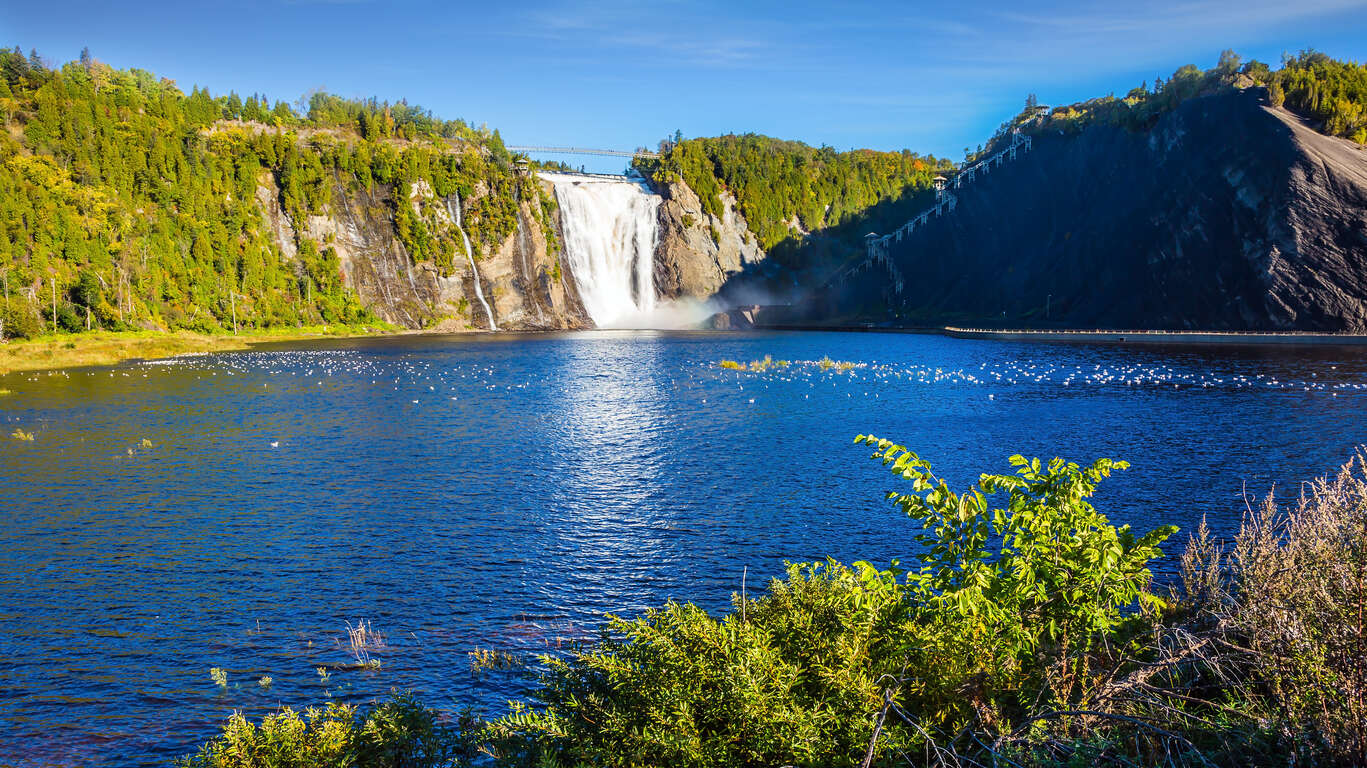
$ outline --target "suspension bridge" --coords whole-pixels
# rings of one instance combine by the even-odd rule
[[[655,158],[659,157],[659,153],[643,149],[629,151],[621,150],[558,146],[537,146],[508,146],[507,149],[511,152],[530,154],[565,154],[635,158],[636,157]]]

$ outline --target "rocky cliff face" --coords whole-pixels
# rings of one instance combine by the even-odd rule
[[[656,185],[655,191],[664,199],[658,210],[659,239],[655,254],[655,283],[662,298],[673,299],[685,298],[703,300],[712,298],[725,283],[744,268],[762,261],[766,257],[737,207],[735,199],[728,192],[722,195],[723,214],[720,218],[706,213],[697,195],[681,180],[664,185]]]
[[[955,322],[1112,328],[1367,331],[1367,149],[1316,133],[1291,114],[1268,105],[1261,88],[1189,100],[1144,133],[1096,125],[1075,136],[1036,135],[1033,150],[956,191],[957,209],[890,247],[894,269],[904,277],[900,292],[883,268],[868,269],[836,285],[808,307],[808,319],[839,317],[899,321],[906,324]]]
[[[549,241],[529,202],[519,204],[517,229],[492,251],[476,253],[477,276],[464,253],[458,253],[448,275],[431,262],[414,262],[397,235],[393,213],[396,190],[383,185],[361,190],[335,176],[330,205],[323,213],[295,223],[280,209],[278,189],[269,174],[261,178],[256,198],[275,241],[286,259],[295,259],[300,235],[337,251],[346,285],[358,294],[362,303],[382,319],[403,327],[451,331],[489,329],[489,320],[475,290],[476,276],[499,330],[563,329],[590,326],[568,271],[561,269],[557,242]],[[397,204],[406,205],[434,231],[448,232],[458,240],[453,213],[460,200],[438,198],[426,182],[420,181],[402,190]],[[559,232],[558,222],[551,222],[552,231]]]
[[[381,184],[367,190],[334,176],[330,205],[320,214],[295,223],[281,208],[279,190],[268,173],[259,180],[257,200],[273,239],[287,260],[295,260],[300,236],[314,240],[320,248],[333,247],[340,260],[345,284],[359,295],[362,304],[384,320],[406,328],[426,328],[441,331],[485,330],[491,325],[475,290],[475,275],[462,251],[446,274],[431,262],[414,262],[398,236],[394,220],[395,190]],[[563,230],[556,216],[544,227],[537,219],[533,201],[520,203],[516,230],[495,248],[476,256],[479,283],[499,330],[544,330],[593,327],[580,299],[568,260],[562,257]],[[658,215],[658,239],[654,262],[656,287],[662,299],[709,300],[740,271],[766,258],[730,195],[724,195],[722,217],[707,215],[694,191],[681,181],[656,189],[663,199]],[[427,182],[419,181],[401,192],[400,201],[433,232],[447,233],[459,241],[454,214],[463,201],[438,197]],[[554,188],[542,181],[552,198]]]

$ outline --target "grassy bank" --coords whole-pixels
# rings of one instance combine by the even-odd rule
[[[128,359],[158,359],[186,353],[217,352],[248,349],[257,344],[306,339],[351,337],[390,333],[394,331],[370,326],[326,326],[277,329],[237,335],[207,335],[187,331],[167,332],[143,331],[130,332],[98,331],[81,334],[51,334],[31,339],[0,342],[0,375],[13,372],[114,364]]]
[[[1237,536],[1218,543],[1202,528],[1189,533],[1178,584],[1155,590],[1149,566],[1176,529],[1168,525],[1145,533],[1114,525],[1089,502],[1100,484],[1126,464],[1103,459],[1089,465],[1013,457],[1007,474],[984,474],[969,488],[951,489],[922,458],[891,441],[859,437],[903,485],[887,498],[920,530],[921,554],[883,569],[865,562],[797,564],[762,592],[733,596],[733,610],[713,616],[695,605],[671,602],[636,619],[610,618],[599,640],[532,665],[529,700],[493,722],[438,712],[405,695],[361,708],[335,704],[301,713],[285,710],[255,723],[235,714],[218,737],[179,764],[187,768],[496,766],[502,768],[566,766],[707,768],[929,766],[960,768],[1142,766],[1367,766],[1367,467],[1361,454],[1332,477],[1309,484],[1289,509],[1272,502],[1248,510]]]

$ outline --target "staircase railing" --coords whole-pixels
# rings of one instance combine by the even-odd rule
[[[957,198],[948,187],[958,190],[975,181],[979,175],[987,175],[993,169],[1031,149],[1033,144],[1032,136],[1014,131],[1011,144],[995,153],[959,170],[950,184],[944,184],[942,179],[937,179],[936,204],[917,214],[896,230],[881,236],[871,233],[866,238],[866,251],[865,258],[834,276],[830,282],[842,282],[855,274],[879,265],[887,271],[895,294],[900,294],[905,286],[905,279],[900,270],[889,254],[889,246],[894,242],[901,242],[917,230],[927,224],[932,216],[939,217],[954,211],[957,205]]]

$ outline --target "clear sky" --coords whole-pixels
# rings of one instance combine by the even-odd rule
[[[1367,59],[1367,0],[1141,0],[1127,3],[971,0],[934,2],[683,1],[491,0],[476,3],[367,0],[103,0],[0,0],[0,45],[33,47],[53,62],[75,59],[84,45],[99,59],[118,67],[139,67],[176,80],[187,92],[193,84],[293,101],[309,89],[422,104],[439,116],[497,127],[509,144],[554,144],[628,149],[654,143],[677,128],[688,136],[751,131],[840,148],[910,149],[960,159],[965,146],[979,144],[1034,91],[1042,103],[1059,104],[1128,89],[1189,63],[1210,68],[1224,47],[1276,65],[1282,53],[1312,47],[1340,58]],[[590,167],[620,169],[621,161],[579,159]]]

